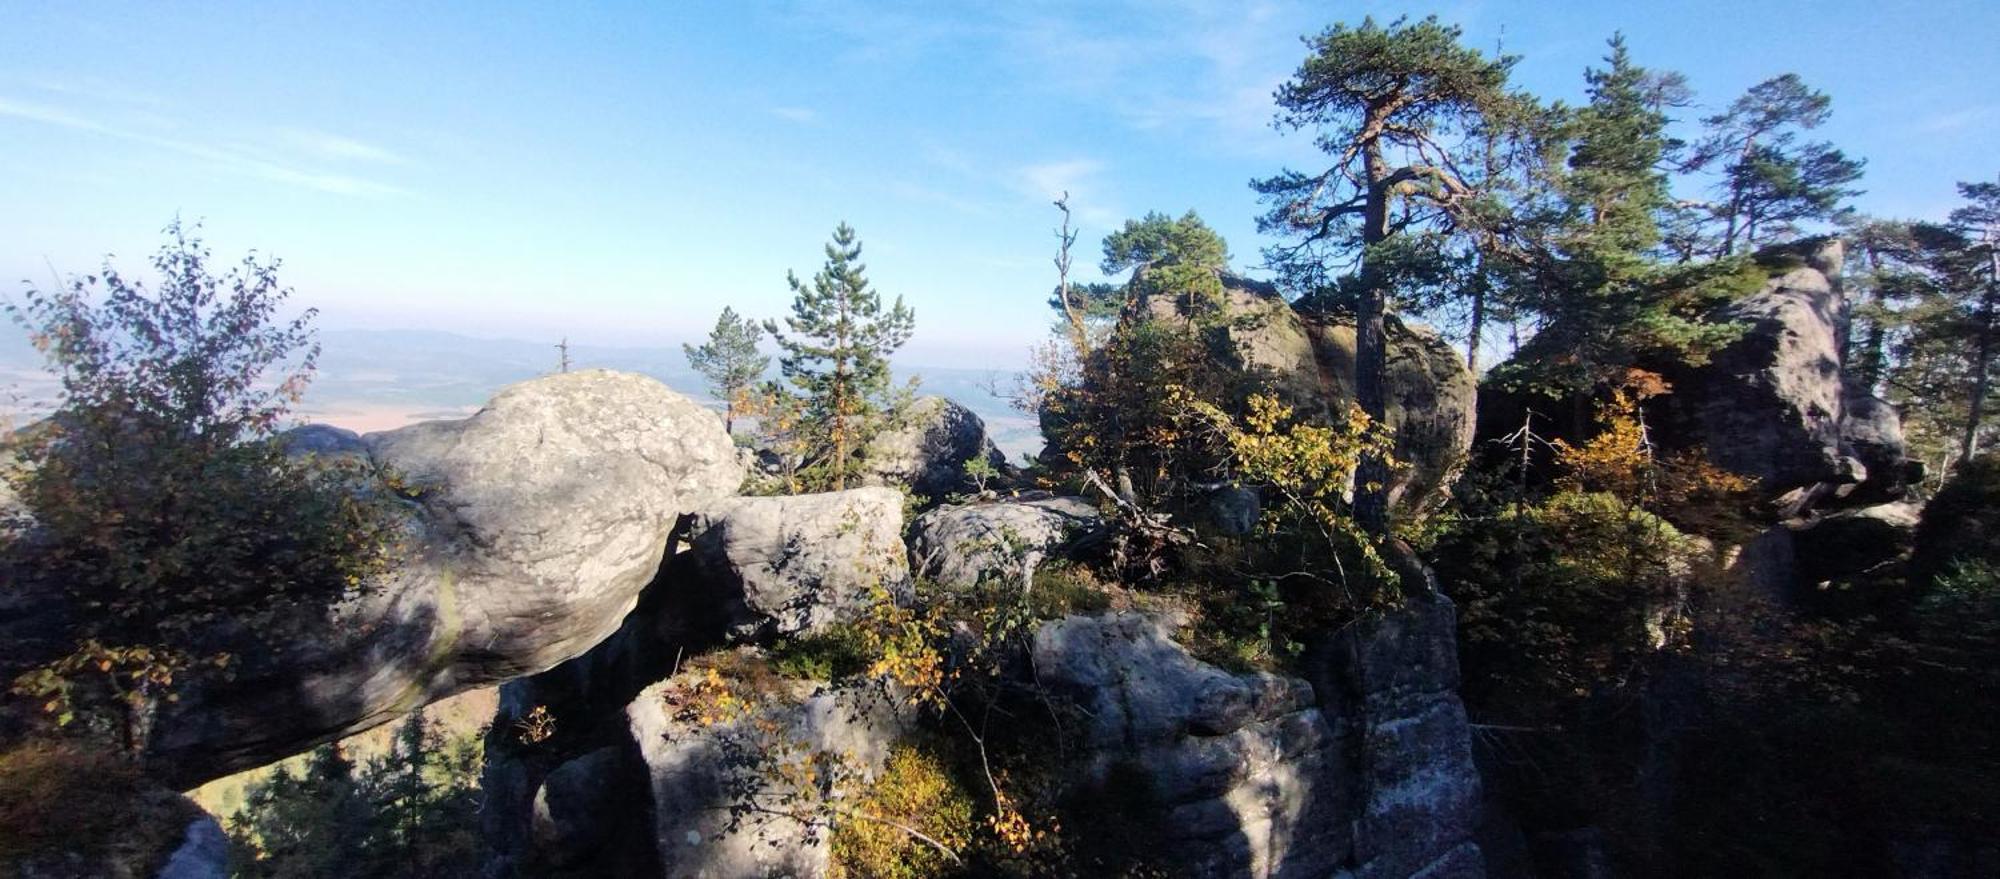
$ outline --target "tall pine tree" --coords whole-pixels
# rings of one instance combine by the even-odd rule
[[[1358,28],[1339,24],[1308,40],[1311,53],[1277,95],[1282,126],[1318,129],[1317,142],[1335,161],[1317,175],[1288,170],[1252,185],[1273,208],[1258,222],[1260,230],[1289,236],[1291,242],[1267,250],[1267,258],[1295,288],[1318,292],[1336,291],[1358,312],[1356,403],[1377,422],[1385,418],[1385,317],[1399,297],[1437,286],[1448,273],[1447,235],[1469,230],[1480,194],[1454,169],[1463,165],[1462,135],[1520,116],[1527,102],[1507,89],[1510,57],[1490,58],[1460,44],[1460,30],[1431,18],[1412,24],[1399,19],[1384,28],[1368,18]],[[1357,520],[1372,534],[1388,533],[1388,463],[1379,453],[1365,455],[1358,471],[1354,507]],[[1337,278],[1340,266],[1355,266],[1354,272]]]
[[[794,294],[792,314],[783,320],[764,323],[782,350],[780,368],[800,406],[800,425],[806,459],[800,471],[808,480],[834,490],[845,489],[871,439],[883,429],[893,408],[889,356],[909,339],[915,317],[899,296],[887,309],[866,278],[861,246],[853,229],[842,222],[825,248],[826,261],[808,284],[789,271],[786,279]]]

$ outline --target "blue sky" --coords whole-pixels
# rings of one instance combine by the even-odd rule
[[[436,4],[101,4],[4,1],[0,22],[0,278],[35,280],[94,269],[107,251],[137,265],[173,215],[203,219],[219,253],[257,249],[285,259],[284,277],[331,327],[406,327],[605,344],[668,344],[702,332],[725,303],[759,317],[783,313],[786,269],[814,270],[830,228],[843,219],[859,229],[878,288],[907,298],[919,315],[910,363],[1012,366],[1046,327],[1055,192],[1068,188],[1084,229],[1082,263],[1093,263],[1102,233],[1129,215],[1194,208],[1227,236],[1240,266],[1258,261],[1249,178],[1315,162],[1307,136],[1272,131],[1270,93],[1301,61],[1300,35],[1342,20],[1434,12],[1465,27],[1469,43],[1524,55],[1516,81],[1547,98],[1576,99],[1610,32],[1623,30],[1639,63],[1686,72],[1708,113],[1763,78],[1791,70],[1834,97],[1834,118],[1821,134],[1869,162],[1860,208],[1888,216],[1939,216],[1954,203],[1953,181],[2000,174],[2000,4],[1988,2],[1610,3],[1459,3],[1427,8],[1368,3],[854,3]]]

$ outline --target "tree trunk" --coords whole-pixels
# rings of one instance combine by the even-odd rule
[[[1466,353],[1468,370],[1477,376],[1478,372],[1478,353],[1482,341],[1487,289],[1487,277],[1485,273],[1485,261],[1483,255],[1479,261],[1479,276],[1472,292],[1471,312]]]
[[[1386,282],[1370,255],[1364,251],[1361,268],[1360,300],[1358,304],[1356,355],[1356,403],[1374,423],[1381,424],[1386,418],[1386,402],[1383,383],[1386,364],[1385,314],[1387,306]],[[1355,518],[1364,530],[1375,536],[1387,536],[1390,527],[1388,504],[1388,464],[1383,455],[1372,451],[1364,453],[1357,465],[1354,498]],[[1379,144],[1372,141],[1364,148],[1368,189],[1364,208],[1362,238],[1365,248],[1370,248],[1388,239],[1389,192],[1383,181],[1390,175]]]
[[[1883,323],[1883,316],[1886,312],[1885,298],[1882,290],[1880,255],[1877,248],[1870,247],[1866,255],[1873,277],[1869,286],[1869,300],[1875,307],[1875,312],[1868,320],[1868,327],[1858,355],[1853,358],[1856,362],[1857,374],[1870,394],[1875,393],[1880,386],[1885,373],[1884,352],[1886,345],[1886,330]],[[1852,322],[1850,317],[1849,326],[1851,331]],[[1844,362],[1849,358],[1843,357]]]
[[[1993,241],[1989,254],[1989,277],[1981,303],[1977,328],[1978,334],[1974,364],[1974,379],[1967,420],[1961,442],[1961,460],[1970,460],[1978,451],[1978,434],[1985,415],[1985,403],[1991,392],[1991,377],[1996,331],[2000,331],[1996,324],[2000,309],[2000,241]]]

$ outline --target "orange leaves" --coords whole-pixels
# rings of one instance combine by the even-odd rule
[[[518,739],[521,743],[530,745],[539,744],[548,740],[554,736],[556,727],[555,718],[545,705],[537,704],[514,725]]]

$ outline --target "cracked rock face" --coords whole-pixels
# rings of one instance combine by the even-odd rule
[[[1105,520],[1094,504],[1080,497],[1049,497],[1032,500],[1007,500],[940,507],[915,519],[910,542],[911,565],[917,574],[947,585],[974,585],[984,578],[1019,583],[1025,591],[1037,566],[1050,557],[1066,557],[1101,539],[1106,532]]]
[[[1034,638],[1033,661],[1040,681],[1077,700],[1086,712],[1089,784],[1143,782],[1160,805],[1161,838],[1176,847],[1172,858],[1195,876],[1481,876],[1485,868],[1472,836],[1478,817],[1479,779],[1471,760],[1469,727],[1457,696],[1451,608],[1443,599],[1421,599],[1404,610],[1351,626],[1315,651],[1315,682],[1265,673],[1233,674],[1197,659],[1173,641],[1167,623],[1138,612],[1070,617],[1043,625]]]
[[[234,680],[195,682],[161,721],[152,759],[168,778],[189,785],[277,759],[393,719],[408,710],[470,688],[538,672],[584,652],[616,630],[658,568],[678,518],[735,491],[743,475],[718,416],[648,377],[593,369],[543,377],[508,387],[471,418],[423,423],[354,440],[323,429],[304,430],[295,445],[322,454],[362,455],[393,472],[412,499],[406,512],[410,545],[373,591],[305,629],[324,636],[285,639],[245,658]]]

